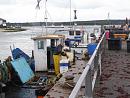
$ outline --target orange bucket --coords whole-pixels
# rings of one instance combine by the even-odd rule
[[[44,96],[37,96],[37,98],[44,98]]]

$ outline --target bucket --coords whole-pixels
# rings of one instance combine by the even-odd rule
[[[88,44],[87,48],[88,50],[88,54],[91,55],[92,55],[96,48],[97,44],[98,43],[90,43],[92,44]]]
[[[44,98],[44,96],[37,96],[37,98]]]
[[[127,40],[127,52],[130,53],[130,40]]]
[[[61,74],[68,71],[69,63],[70,62],[66,59],[62,60],[60,60],[60,72]]]
[[[53,57],[54,63],[54,67],[55,73],[57,76],[60,72],[59,63],[60,65],[60,56],[58,54],[54,54]]]

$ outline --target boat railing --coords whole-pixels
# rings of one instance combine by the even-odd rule
[[[83,89],[83,84],[85,89],[84,91],[85,91],[82,97],[82,98],[86,97],[84,98],[93,98],[93,92],[95,83],[97,79],[101,74],[101,61],[102,55],[105,50],[106,46],[105,33],[104,33],[101,38],[101,39],[98,44],[93,54],[90,59],[86,65],[85,69],[84,70],[76,84],[71,93],[69,96],[69,98],[79,98],[78,95],[80,96],[80,91],[82,87]]]

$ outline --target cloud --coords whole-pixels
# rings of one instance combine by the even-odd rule
[[[92,9],[100,7],[103,5],[101,1],[100,0],[96,1],[98,0],[71,0],[71,7],[73,8],[86,9],[91,9],[92,7]],[[70,0],[49,0],[51,1],[48,0],[48,4],[54,7],[63,8],[70,8]]]
[[[0,5],[6,5],[11,4],[15,4],[17,2],[14,0],[0,0]]]
[[[76,20],[90,20],[103,19],[107,19],[107,15],[109,11],[110,13],[110,18],[113,19],[118,19],[128,17],[130,16],[129,9],[130,11],[130,5],[129,7],[130,1],[128,0],[89,0],[71,0],[72,12],[72,21],[73,19],[74,14],[73,10],[76,9],[77,11],[77,15],[78,19]],[[1,14],[0,18],[4,18],[9,22],[20,22],[39,21],[44,21],[44,20],[45,0],[42,0],[40,3],[40,10],[35,10],[35,8],[37,4],[37,0],[0,0],[0,12]],[[69,21],[70,15],[69,16],[70,10],[70,0],[47,0],[48,17],[48,21]]]
[[[77,7],[79,9],[93,9],[100,8],[102,5],[103,7],[103,5],[100,0],[78,0],[74,2],[75,7]]]
[[[9,5],[15,5],[13,6],[18,5],[30,5],[38,3],[37,2],[37,0],[0,0],[0,5],[6,5],[4,6]]]

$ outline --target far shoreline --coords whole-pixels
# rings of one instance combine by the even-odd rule
[[[14,28],[10,27],[8,28],[0,28],[0,32],[17,32],[22,31],[26,31],[28,29],[20,28]]]

